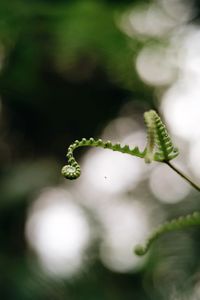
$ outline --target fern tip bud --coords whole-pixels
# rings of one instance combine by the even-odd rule
[[[143,246],[139,245],[136,245],[135,249],[134,247],[134,253],[138,256],[143,256],[145,254],[145,250],[144,250]]]
[[[63,176],[67,179],[74,180],[72,179],[77,179],[80,175],[80,167],[78,166],[67,165],[63,166],[63,167],[61,171],[62,176]]]

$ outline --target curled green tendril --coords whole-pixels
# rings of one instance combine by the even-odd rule
[[[146,164],[153,160],[158,161],[168,161],[172,159],[178,155],[178,150],[174,147],[165,127],[160,118],[154,110],[150,110],[144,114],[144,118],[147,128],[147,144],[146,148],[142,151],[137,147],[130,149],[128,145],[122,146],[119,144],[113,144],[109,141],[103,141],[100,139],[96,140],[92,138],[88,139],[83,138],[81,141],[77,140],[71,145],[69,146],[67,154],[68,164],[63,167],[61,172],[64,177],[72,180],[77,178],[81,175],[81,170],[79,165],[73,156],[73,152],[76,148],[86,146],[100,147],[105,148],[139,157],[145,159]]]
[[[134,250],[135,254],[139,256],[141,256],[145,255],[148,251],[152,243],[157,239],[163,234],[167,232],[177,230],[186,228],[192,226],[196,225],[200,225],[200,212],[194,212],[193,214],[185,215],[187,216],[182,216],[176,219],[174,219],[163,224],[158,227],[149,237],[146,242],[144,246],[140,245],[137,245]]]
[[[61,172],[64,177],[71,180],[75,179],[79,177],[81,173],[81,170],[79,165],[75,159],[73,155],[73,151],[77,148],[86,146],[99,147],[109,149],[123,153],[125,153],[142,158],[144,158],[145,154],[146,151],[140,151],[138,147],[131,149],[128,145],[122,146],[119,144],[113,144],[109,141],[103,141],[100,139],[96,140],[92,138],[88,139],[83,138],[81,141],[76,140],[73,144],[69,146],[66,156],[68,160],[68,164],[63,167]]]

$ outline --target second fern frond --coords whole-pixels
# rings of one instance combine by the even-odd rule
[[[192,226],[196,225],[200,225],[200,212],[193,212],[195,213],[184,216],[180,216],[180,217],[167,222],[161,225],[156,229],[154,230],[147,240],[144,246],[140,245],[137,245],[134,250],[135,254],[142,256],[146,254],[150,247],[153,242],[163,234],[168,232],[171,231],[182,229]]]

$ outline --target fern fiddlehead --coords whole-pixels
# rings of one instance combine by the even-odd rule
[[[128,154],[142,158],[144,158],[145,154],[145,149],[144,151],[140,151],[138,147],[131,149],[128,145],[122,146],[119,144],[113,144],[109,141],[103,141],[100,139],[96,140],[92,138],[88,139],[83,138],[81,141],[76,140],[73,144],[69,146],[67,154],[68,164],[63,167],[61,172],[64,177],[71,180],[78,178],[80,176],[81,172],[80,166],[75,159],[73,155],[73,152],[76,148],[81,147],[88,146],[105,148],[106,149],[110,149],[114,151],[118,151],[119,152]]]
[[[140,245],[137,245],[134,250],[135,254],[139,256],[141,256],[145,255],[148,251],[152,243],[157,239],[163,234],[171,231],[183,229],[192,226],[196,225],[200,225],[200,212],[194,212],[194,213],[174,219],[170,221],[166,222],[153,231],[153,232],[149,237],[146,242],[144,246]]]
[[[61,172],[64,177],[72,180],[77,178],[80,176],[81,172],[80,166],[75,159],[73,155],[73,151],[77,148],[86,146],[99,147],[105,148],[139,157],[144,158],[147,163],[151,162],[152,160],[159,161],[168,161],[172,159],[178,155],[178,151],[174,147],[164,125],[159,117],[155,111],[151,110],[149,112],[145,112],[144,117],[145,122],[147,127],[147,145],[143,151],[140,151],[138,147],[131,149],[128,145],[122,146],[118,143],[113,145],[110,141],[103,141],[100,139],[96,140],[92,138],[88,139],[77,140],[69,146],[67,154],[68,164],[63,167]],[[158,152],[156,152],[156,148],[158,148]]]

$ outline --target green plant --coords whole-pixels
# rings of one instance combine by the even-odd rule
[[[178,149],[174,146],[165,126],[159,116],[153,109],[144,113],[144,118],[147,129],[147,145],[142,152],[137,146],[131,150],[128,145],[122,146],[119,144],[113,144],[109,141],[103,141],[100,139],[96,140],[92,138],[88,139],[83,138],[81,141],[76,140],[74,143],[69,146],[67,153],[68,164],[62,168],[62,175],[66,178],[72,180],[78,178],[81,173],[81,169],[73,155],[73,151],[77,148],[86,146],[99,147],[105,148],[135,156],[140,158],[144,158],[145,162],[148,163],[155,161],[167,164],[171,168],[197,190],[200,191],[200,187],[197,185],[173,165],[169,162],[176,157],[179,153]],[[200,212],[194,212],[193,214],[179,217],[163,224],[153,231],[149,238],[147,240],[144,246],[138,245],[135,248],[135,253],[140,256],[146,253],[151,245],[158,237],[164,233],[194,225],[200,225]]]

